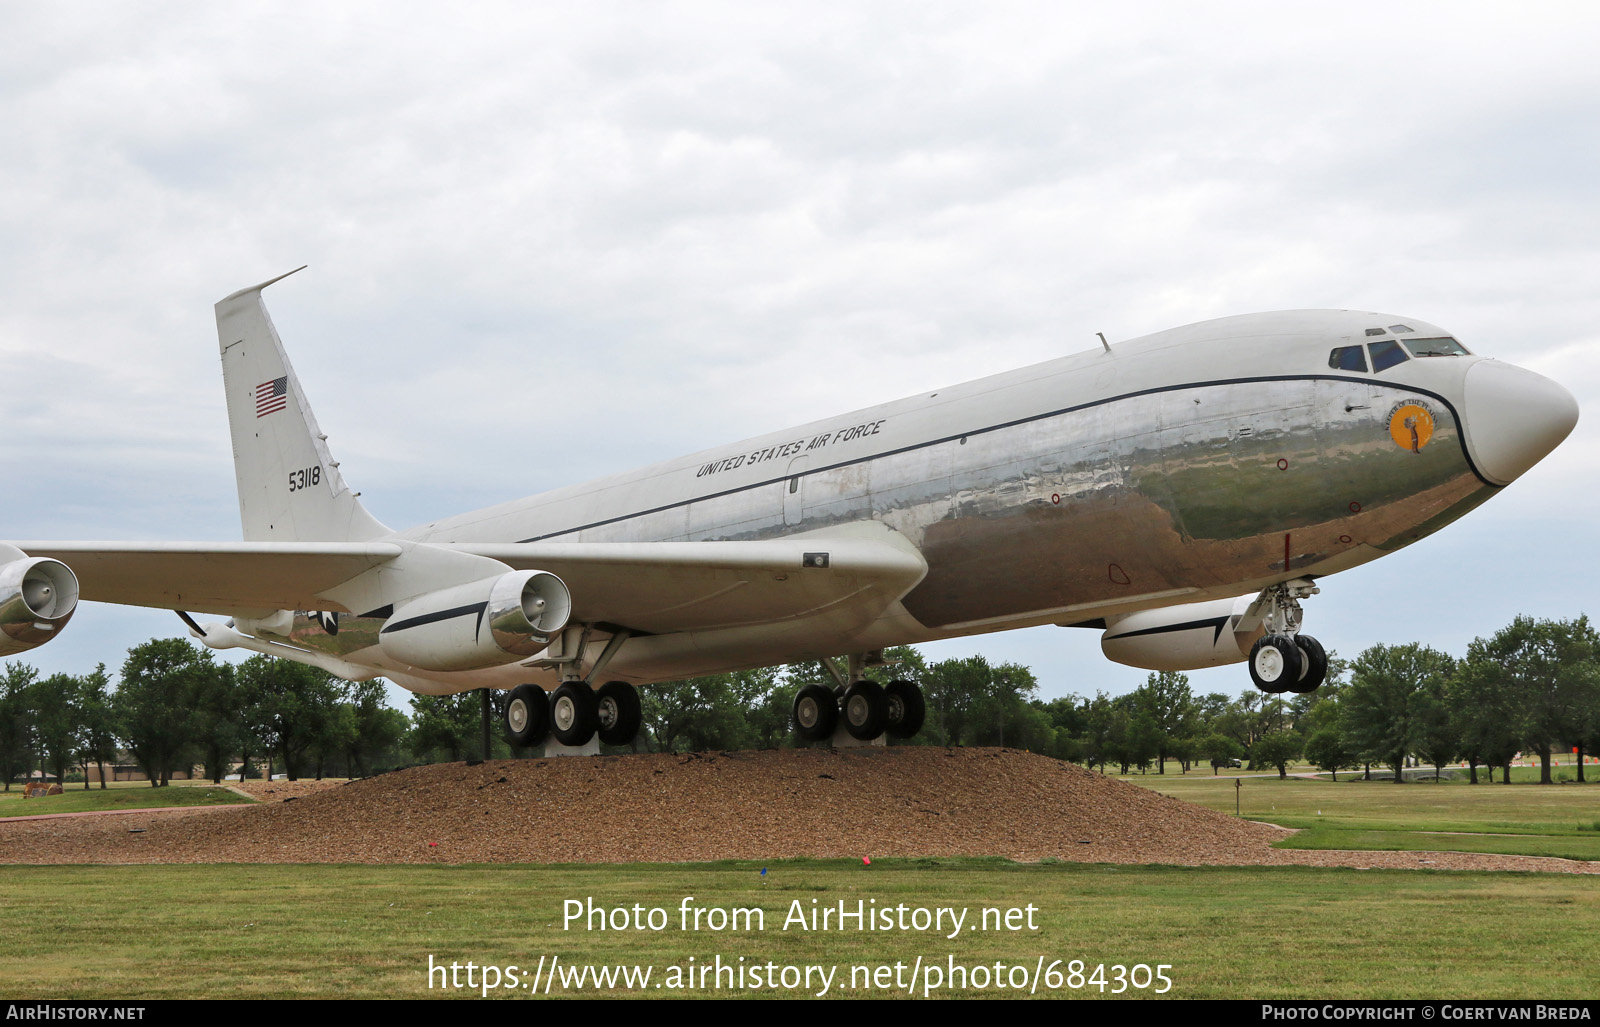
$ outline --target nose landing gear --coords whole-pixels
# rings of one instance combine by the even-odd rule
[[[1264,623],[1267,633],[1253,644],[1248,661],[1251,678],[1257,689],[1270,694],[1294,693],[1305,694],[1315,691],[1326,679],[1328,660],[1323,646],[1314,637],[1299,633],[1302,614],[1299,600],[1321,591],[1310,580],[1301,578],[1265,589],[1247,611],[1238,628],[1248,630]]]

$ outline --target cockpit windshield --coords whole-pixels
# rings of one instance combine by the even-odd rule
[[[1469,355],[1468,351],[1455,340],[1448,337],[1422,338],[1405,341],[1405,345],[1412,355],[1419,358],[1441,356]]]
[[[1329,367],[1334,369],[1347,371],[1368,372],[1368,367],[1364,348],[1358,345],[1335,348],[1330,354]]]
[[[1385,340],[1369,344],[1368,348],[1371,354],[1373,368],[1374,372],[1380,372],[1409,359],[1407,353],[1403,350],[1398,342],[1391,340]]]
[[[1337,347],[1330,352],[1328,366],[1335,370],[1379,373],[1412,358],[1471,355],[1460,343],[1450,337],[1431,337],[1405,340],[1387,339],[1366,344]],[[1406,326],[1393,326],[1398,330]]]

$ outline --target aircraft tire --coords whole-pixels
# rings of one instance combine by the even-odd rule
[[[570,681],[563,684],[552,693],[550,714],[551,732],[559,743],[568,746],[581,746],[586,744],[595,733],[597,725],[597,698],[593,689],[581,682]]]
[[[921,690],[914,682],[903,680],[893,680],[883,689],[887,705],[885,731],[890,737],[902,739],[912,737],[920,730],[925,718],[925,701]]]
[[[1301,651],[1290,636],[1275,634],[1268,634],[1257,640],[1252,648],[1248,662],[1251,678],[1258,689],[1269,694],[1279,694],[1288,691],[1291,683],[1298,682],[1303,662]]]
[[[883,687],[870,680],[855,681],[846,691],[841,705],[846,729],[852,737],[865,741],[873,739],[884,733],[888,712],[888,703]]]
[[[633,741],[639,730],[642,718],[641,704],[637,689],[631,684],[621,681],[610,681],[597,691],[597,713],[598,733],[601,742],[608,745],[626,745]]]
[[[513,688],[507,700],[504,713],[504,721],[507,739],[514,748],[523,748],[540,744],[549,733],[550,721],[550,702],[547,693],[536,685],[522,684]]]
[[[1294,637],[1295,645],[1300,649],[1303,659],[1303,668],[1298,681],[1290,687],[1290,691],[1300,694],[1307,694],[1315,691],[1325,681],[1328,668],[1328,661],[1325,650],[1318,640],[1308,635],[1300,634]]]
[[[805,741],[818,741],[832,737],[838,716],[838,703],[832,691],[822,685],[812,684],[802,687],[796,694],[793,709],[793,719],[796,733]]]

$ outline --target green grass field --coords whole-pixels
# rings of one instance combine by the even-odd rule
[[[1591,942],[1600,918],[1600,891],[1588,877],[1355,870],[1129,867],[966,860],[886,860],[869,867],[830,861],[757,864],[593,866],[355,867],[251,866],[2,868],[7,913],[0,924],[13,996],[62,998],[479,997],[479,990],[428,988],[428,960],[535,969],[541,957],[558,957],[564,966],[627,964],[652,967],[651,984],[634,992],[553,985],[549,995],[597,994],[651,997],[804,996],[822,987],[726,989],[672,986],[668,971],[721,959],[723,964],[836,967],[830,996],[898,996],[905,990],[849,985],[852,968],[902,965],[902,981],[916,964],[982,966],[1025,976],[1060,959],[1061,980],[1039,985],[1040,997],[1100,997],[1090,977],[1096,965],[1168,964],[1172,998],[1587,997],[1594,994]],[[1036,929],[944,932],[782,929],[790,903],[813,901],[969,909],[1037,907]],[[599,905],[664,909],[666,931],[563,930],[562,901],[593,896]],[[757,907],[766,915],[765,930],[678,931],[679,906],[687,895],[700,907]],[[934,995],[1017,995],[968,980],[966,989],[936,989]],[[1088,965],[1075,991],[1065,976],[1073,958]],[[489,997],[532,997],[531,990],[505,989]]]
[[[1235,780],[1240,781],[1236,805],[1242,816],[1302,830],[1279,847],[1323,849],[1437,850],[1563,857],[1580,860],[1600,860],[1600,786],[1585,784],[1536,785],[1538,770],[1521,767],[1533,780],[1522,780],[1514,773],[1512,785],[1420,780],[1397,785],[1390,781],[1361,781],[1358,775],[1341,776],[1339,781],[1268,776],[1198,774],[1136,775],[1124,779],[1186,801],[1232,814],[1236,807]]]
[[[0,817],[30,816],[59,813],[74,813],[107,810],[127,810],[162,807],[239,804],[253,801],[231,791],[202,782],[190,782],[154,789],[145,782],[117,782],[104,789],[94,786],[86,791],[80,786],[68,787],[63,794],[23,800],[21,786],[14,786],[10,792],[0,792]]]
[[[1101,997],[1094,967],[1102,965],[1106,998],[1118,985],[1116,967],[1165,965],[1172,998],[1587,998],[1595,993],[1590,947],[1600,920],[1600,891],[1593,876],[1301,868],[1144,867],[929,859],[852,863],[808,861],[749,864],[447,867],[220,865],[216,866],[0,867],[0,943],[11,958],[8,997],[49,998],[481,997],[480,988],[451,988],[427,966],[466,965],[520,968],[491,998],[529,998],[537,994],[663,997],[803,997],[823,990],[822,970],[833,968],[827,996],[1018,996],[1043,968],[1039,997]],[[1366,782],[1243,776],[1239,779],[1203,773],[1133,776],[1134,783],[1232,814],[1236,795],[1242,816],[1305,829],[1286,844],[1311,848],[1441,849],[1600,858],[1600,787]],[[797,899],[803,911],[839,903],[961,909],[974,924],[984,911],[1035,908],[1036,929],[940,931],[785,930],[785,916]],[[599,905],[663,909],[665,930],[563,930],[563,901],[591,898]],[[91,789],[88,800],[163,805],[239,798],[203,785]],[[760,908],[765,929],[680,931],[678,909],[688,895],[699,908]],[[752,978],[731,989],[692,976],[718,958],[725,967],[817,967],[809,981],[792,971],[792,987]],[[568,974],[585,967],[651,968],[650,982],[630,990],[540,975],[553,959]],[[73,793],[48,800],[0,801],[0,813],[58,811]],[[1149,976],[1143,989],[1123,984],[1125,997],[1154,997],[1162,981]],[[940,974],[909,979],[918,962]],[[950,981],[951,965],[966,968],[965,982]]]

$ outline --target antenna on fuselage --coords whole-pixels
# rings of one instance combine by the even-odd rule
[[[1102,343],[1106,352],[1111,354],[1111,348],[1109,343],[1102,332],[1096,332],[1097,335]]]

